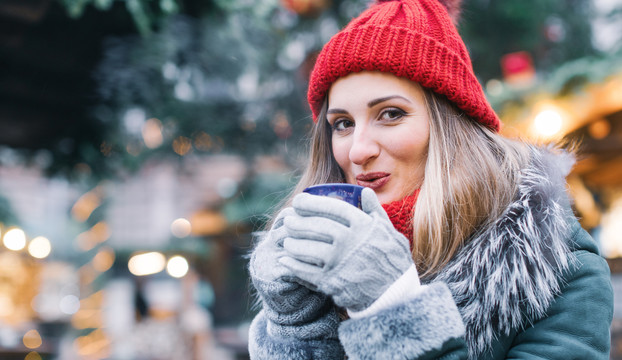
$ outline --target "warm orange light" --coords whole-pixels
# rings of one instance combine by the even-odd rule
[[[93,267],[96,271],[104,272],[110,269],[114,263],[115,259],[115,254],[113,249],[108,247],[100,249],[94,257],[92,261]]]
[[[81,309],[72,316],[71,321],[72,326],[77,329],[98,328],[103,325],[102,316],[102,311],[95,309]]]
[[[0,317],[7,317],[13,314],[13,313],[15,306],[13,300],[9,295],[2,293],[0,293]]]
[[[25,356],[24,360],[42,360],[42,358],[40,354],[35,351],[32,351]]]
[[[315,16],[317,15],[328,6],[329,2],[328,0],[281,0],[281,4],[286,8],[300,15],[307,16]]]
[[[172,145],[174,152],[181,156],[183,156],[189,153],[192,149],[192,143],[190,139],[186,137],[183,136],[179,136],[174,140]]]
[[[104,292],[105,291],[101,290],[97,292],[96,292],[85,298],[80,301],[80,309],[97,309],[101,308],[104,298]]]
[[[205,210],[194,213],[191,218],[192,230],[194,234],[207,236],[219,234],[226,230],[228,223],[226,218],[220,213],[216,211],[209,210]]]
[[[91,214],[96,208],[100,206],[101,202],[100,198],[97,193],[98,189],[95,189],[89,192],[88,192],[80,197],[73,206],[71,211],[73,216],[79,221],[86,221]]]
[[[106,222],[101,221],[96,224],[90,229],[78,235],[76,240],[78,245],[82,250],[87,251],[91,250],[97,245],[105,241],[110,237],[110,233],[109,228]]]
[[[608,258],[621,257],[622,255],[622,239],[619,237],[622,232],[622,196],[618,194],[609,206],[608,210],[603,215],[601,219],[601,228],[600,239],[602,246],[604,256]]]
[[[109,352],[110,341],[106,335],[101,329],[97,329],[87,335],[76,338],[74,342],[74,347],[79,355],[91,358],[105,358]]]
[[[549,110],[544,110],[538,113],[534,119],[534,125],[536,130],[538,134],[543,136],[548,137],[552,136],[556,134],[560,131],[562,127],[563,121],[561,114],[557,111],[552,109],[547,109]]]
[[[85,286],[92,283],[97,277],[100,273],[94,269],[92,265],[90,263],[86,263],[88,264],[83,265],[78,271],[80,282],[81,285]]]
[[[605,119],[601,119],[596,121],[589,125],[588,131],[591,137],[598,140],[602,139],[606,137],[610,134],[611,130],[611,124]]]
[[[163,143],[162,126],[161,122],[155,118],[151,118],[144,123],[142,130],[142,134],[143,140],[146,146],[151,149],[154,149],[158,147]]]
[[[201,132],[195,136],[194,140],[194,144],[197,149],[203,151],[207,151],[211,149],[213,144],[212,143],[212,139],[210,135],[204,132]]]
[[[35,349],[41,346],[42,344],[42,340],[40,335],[37,330],[32,330],[27,331],[23,337],[23,342],[24,346],[30,349]]]

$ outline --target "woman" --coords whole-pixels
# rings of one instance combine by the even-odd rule
[[[292,195],[252,253],[250,274],[263,306],[251,325],[249,350],[252,359],[550,359],[608,359],[613,300],[608,266],[599,254],[595,243],[574,218],[565,189],[565,176],[574,162],[570,154],[550,147],[541,148],[499,136],[499,119],[490,107],[472,71],[469,56],[445,8],[438,0],[378,1],[329,41],[320,53],[310,79],[309,100],[315,121],[309,165]],[[364,185],[361,210],[337,199],[300,193],[307,186],[330,182],[342,182]],[[346,309],[348,319],[341,318],[336,308]]]

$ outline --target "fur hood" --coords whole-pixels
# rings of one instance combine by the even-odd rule
[[[491,347],[497,336],[526,326],[542,317],[563,285],[562,276],[576,261],[570,250],[568,217],[569,213],[569,199],[565,190],[565,178],[574,162],[572,155],[548,149],[533,149],[531,163],[523,170],[517,196],[504,213],[493,225],[475,235],[443,270],[427,282],[441,281],[447,284],[459,308],[467,329],[466,340],[471,358],[476,358]]]

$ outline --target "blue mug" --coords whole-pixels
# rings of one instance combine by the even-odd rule
[[[356,207],[361,208],[361,193],[364,187],[357,185],[342,183],[326,183],[328,184],[323,184],[311,186],[302,191],[308,193],[315,195],[331,197],[342,200]]]

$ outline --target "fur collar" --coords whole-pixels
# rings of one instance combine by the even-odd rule
[[[565,178],[574,162],[572,155],[556,152],[552,149],[533,149],[531,162],[523,172],[517,196],[504,213],[493,225],[474,236],[445,268],[433,278],[425,282],[442,281],[448,285],[460,310],[467,329],[466,337],[470,358],[474,359],[491,348],[492,344],[499,335],[507,335],[513,330],[521,329],[543,316],[563,284],[562,275],[575,261],[568,244],[569,228],[567,221],[569,202],[565,189]]]

